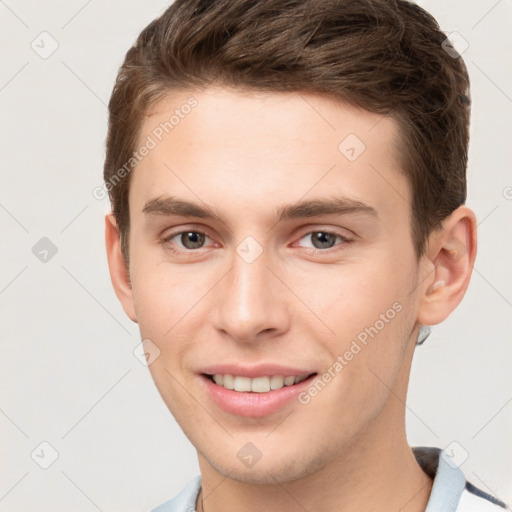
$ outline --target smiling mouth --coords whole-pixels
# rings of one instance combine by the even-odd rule
[[[308,374],[304,374],[299,376],[283,376],[279,375],[263,376],[253,378],[228,374],[201,374],[215,384],[225,389],[245,393],[266,393],[295,385],[318,374],[316,372]]]

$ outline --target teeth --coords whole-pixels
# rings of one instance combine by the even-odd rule
[[[296,379],[292,376],[288,376],[284,378],[284,385],[286,386],[293,385],[295,380]]]
[[[253,392],[257,392],[259,393],[266,392],[270,391],[270,381],[269,377],[257,377],[259,378],[248,379],[252,382],[250,384],[252,393]]]
[[[272,376],[270,379],[270,387],[272,390],[277,389],[279,389],[284,386],[284,377],[280,376]]]
[[[295,379],[295,383],[298,383],[304,380],[308,377],[308,375],[304,375]]]
[[[232,388],[236,391],[246,392],[251,391],[251,379],[247,377],[235,376],[234,379],[234,388]]]
[[[221,385],[227,389],[234,389],[234,379],[232,375],[216,375],[219,377],[224,381],[219,385]]]
[[[213,377],[214,382],[218,385],[228,389],[240,392],[251,392],[262,393],[299,383],[309,376],[309,374],[296,377],[297,376],[267,376],[252,378],[241,376],[235,376],[228,374],[215,374]]]

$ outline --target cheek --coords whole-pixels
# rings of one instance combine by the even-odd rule
[[[347,361],[345,369],[351,374],[351,379],[361,380],[369,372],[360,366],[366,366],[385,375],[393,375],[401,363],[408,340],[408,336],[414,325],[414,297],[409,294],[413,287],[414,267],[411,261],[396,261],[391,255],[387,258],[382,255],[371,264],[367,261],[349,266],[341,267],[336,271],[326,268],[325,275],[315,275],[315,282],[320,283],[316,288],[317,292],[307,295],[308,283],[313,281],[302,277],[297,295],[308,298],[307,304],[330,330],[322,329],[329,334],[321,341],[330,354],[333,361],[340,355]],[[411,268],[411,273],[404,273],[403,268]]]
[[[295,279],[294,290],[309,308],[334,332],[336,337],[355,337],[366,328],[377,324],[377,328],[380,332],[392,322],[404,307],[405,291],[410,289],[410,277],[395,268],[391,268],[385,260],[373,262],[359,262],[338,267],[328,266],[320,267],[314,272],[301,271],[299,279]]]
[[[356,356],[360,365],[367,367],[359,369],[370,380],[366,383],[372,388],[382,389],[383,385],[379,379],[391,386],[399,373],[409,341],[410,334],[415,324],[415,296],[411,292],[414,287],[414,262],[399,262],[387,261],[379,270],[368,274],[357,283],[358,293],[354,293],[354,299],[347,307],[352,318],[348,339],[348,351],[353,352],[360,350]],[[404,272],[404,268],[411,268],[410,272]]]
[[[207,289],[208,284],[203,273],[180,269],[179,266],[170,267],[170,265],[163,263],[153,263],[147,260],[143,263],[135,261],[133,265],[133,290],[134,302],[141,333],[151,333],[161,338],[194,308],[199,302]]]

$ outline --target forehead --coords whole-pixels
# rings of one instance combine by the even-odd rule
[[[201,90],[193,90],[181,89],[169,91],[164,97],[150,108],[143,119],[141,132],[146,134],[157,128],[160,124],[168,122],[167,129],[174,132],[184,131],[183,127],[194,123],[195,138],[199,138],[205,134],[211,139],[213,134],[222,139],[225,134],[219,130],[211,131],[213,127],[220,128],[225,126],[231,128],[231,136],[247,140],[247,130],[263,139],[271,140],[274,133],[290,138],[321,142],[330,145],[338,140],[340,135],[344,132],[352,133],[371,143],[385,135],[384,143],[398,135],[398,127],[394,119],[376,114],[342,101],[314,92],[272,92],[212,86]],[[200,122],[205,130],[198,130]],[[186,121],[189,117],[197,121]],[[235,131],[242,127],[245,131]]]
[[[286,197],[292,201],[309,194],[326,194],[336,189],[355,199],[372,199],[378,209],[387,201],[397,204],[398,196],[408,205],[408,186],[398,167],[395,144],[399,127],[394,119],[369,112],[318,94],[299,92],[282,93],[246,91],[212,87],[200,91],[186,90],[171,91],[150,109],[141,126],[139,147],[151,140],[152,148],[136,167],[130,189],[130,202],[141,212],[146,201],[165,193],[178,193],[196,199],[218,198],[226,204],[253,200],[257,196],[261,207],[272,201],[282,203]],[[236,199],[230,191],[236,190]]]

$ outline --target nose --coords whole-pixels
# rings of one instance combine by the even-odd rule
[[[237,253],[233,251],[232,265],[231,269],[215,288],[215,293],[213,298],[214,318],[215,327],[224,334],[239,342],[248,343],[274,337],[287,331],[290,326],[291,312],[286,288],[276,276],[276,269],[268,267],[271,263],[264,252],[255,260],[251,262],[247,261]]]

